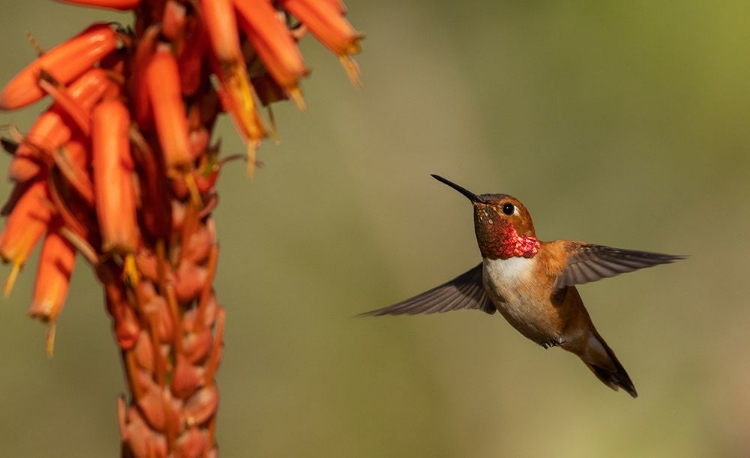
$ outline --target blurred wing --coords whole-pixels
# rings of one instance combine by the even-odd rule
[[[567,266],[558,277],[555,284],[555,289],[591,282],[640,269],[662,264],[670,263],[686,258],[681,256],[614,248],[600,245],[580,243],[570,243],[565,247],[568,252],[567,259]]]
[[[482,263],[474,268],[450,281],[416,296],[393,305],[361,314],[360,316],[405,315],[421,314],[440,313],[452,310],[465,309],[479,309],[490,314],[494,313],[496,309],[485,292],[482,282]]]

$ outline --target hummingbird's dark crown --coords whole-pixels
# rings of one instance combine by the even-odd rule
[[[491,203],[497,202],[503,199],[503,198],[510,197],[510,196],[503,194],[483,194],[476,196],[484,203],[490,204]]]

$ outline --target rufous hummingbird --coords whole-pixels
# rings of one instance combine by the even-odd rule
[[[476,194],[438,175],[431,175],[437,180],[453,188],[468,198],[473,205],[476,238],[483,260],[480,264],[454,279],[414,297],[387,307],[364,313],[371,316],[432,313],[461,309],[478,309],[492,315],[497,310],[521,334],[545,348],[558,346],[577,355],[600,380],[615,391],[622,388],[634,398],[638,394],[628,374],[613,352],[595,328],[575,286],[643,268],[674,262],[685,257],[615,248],[587,243],[561,240],[546,242],[538,241],[529,212],[517,198],[502,194]]]

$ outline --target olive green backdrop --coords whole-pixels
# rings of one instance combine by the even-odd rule
[[[227,312],[226,348],[219,378],[222,400],[217,438],[226,457],[634,457],[741,457],[750,455],[750,312],[748,301],[750,243],[750,3],[744,0],[717,2],[587,1],[537,2],[348,0],[350,20],[367,35],[359,61],[363,74],[363,90],[352,89],[334,57],[309,38],[302,47],[313,74],[302,87],[310,110],[301,114],[290,104],[275,108],[282,143],[265,142],[259,153],[266,165],[249,184],[239,162],[225,168],[220,185],[221,201],[216,214],[222,251],[216,287]],[[477,192],[502,192],[517,196],[530,208],[541,240],[564,238],[691,256],[689,260],[583,286],[579,289],[597,326],[627,368],[641,394],[637,400],[605,388],[574,356],[555,348],[546,351],[521,337],[502,318],[469,311],[436,316],[353,319],[354,314],[402,300],[463,272],[479,261],[468,202],[461,196],[430,178],[429,173],[439,173]],[[30,261],[9,299],[0,302],[0,455],[4,456],[98,457],[118,455],[116,397],[125,390],[119,361],[100,293],[89,267],[80,262],[58,329],[55,359],[47,360],[44,350],[44,326],[25,317],[36,264]],[[131,17],[37,0],[4,3],[0,24],[2,85],[35,56],[23,33],[28,29],[47,48],[78,32],[96,18],[129,22]],[[0,114],[0,123],[15,122],[25,131],[46,102],[20,112]],[[226,155],[244,150],[229,121],[224,120],[219,133]]]

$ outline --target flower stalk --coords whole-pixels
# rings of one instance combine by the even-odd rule
[[[275,132],[274,119],[264,120],[258,107],[290,98],[303,110],[300,79],[310,73],[295,43],[308,31],[339,57],[353,82],[358,85],[358,70],[350,55],[359,51],[360,36],[343,17],[344,7],[337,0],[64,0],[70,4],[134,11],[134,28],[98,23],[41,55],[0,90],[0,110],[20,109],[46,96],[53,101],[24,136],[14,127],[1,143],[13,156],[8,174],[16,186],[1,213],[8,217],[0,239],[0,258],[13,265],[5,287],[6,295],[35,245],[43,244],[29,315],[48,324],[47,351],[52,355],[57,319],[63,308],[78,253],[92,266],[103,287],[105,301],[123,363],[129,392],[117,402],[123,457],[197,457],[218,455],[215,437],[219,393],[215,381],[223,349],[225,314],[213,288],[219,252],[212,212],[217,203],[216,185],[222,166],[232,157],[221,159],[211,136],[218,115],[228,112],[248,146],[248,174],[254,173],[256,150],[269,131]]]

